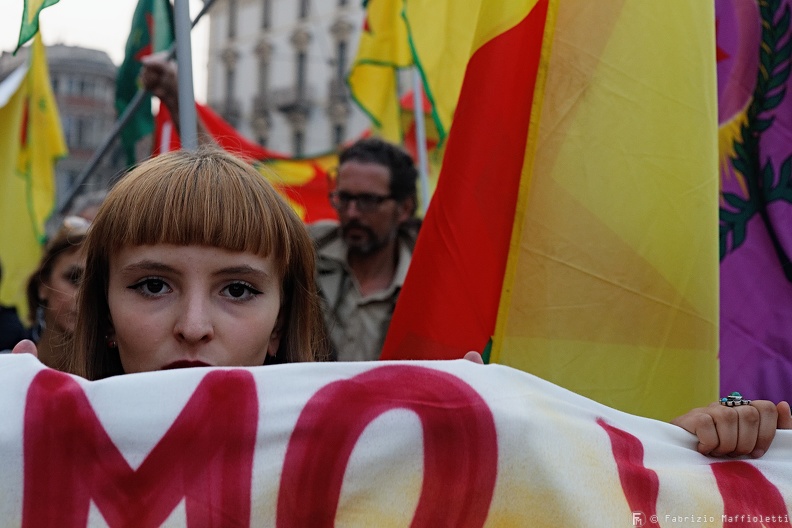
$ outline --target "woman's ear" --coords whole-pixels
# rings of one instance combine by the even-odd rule
[[[109,349],[115,349],[118,347],[115,335],[115,331],[112,325],[109,325],[105,333],[105,340],[106,344]]]
[[[38,301],[40,305],[46,305],[48,299],[49,287],[41,280],[38,285]]]
[[[281,309],[276,320],[276,322],[271,334],[267,349],[267,356],[275,357],[279,348],[284,326],[284,320],[285,318],[283,309]]]
[[[398,219],[401,224],[412,218],[415,212],[417,205],[414,198],[410,196],[406,198],[401,202],[396,205],[398,206],[397,213]]]

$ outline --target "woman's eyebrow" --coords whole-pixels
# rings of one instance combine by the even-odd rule
[[[239,276],[251,276],[260,279],[270,279],[270,274],[263,270],[247,265],[241,265],[239,266],[233,266],[225,267],[214,272],[213,275],[218,276],[236,275]]]
[[[162,272],[176,272],[177,270],[171,266],[158,261],[148,260],[142,260],[140,261],[134,262],[122,267],[121,272],[157,271]]]

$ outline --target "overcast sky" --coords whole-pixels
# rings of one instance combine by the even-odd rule
[[[46,46],[59,43],[103,50],[108,54],[113,62],[117,65],[123,60],[126,41],[130,31],[132,16],[138,0],[61,0],[56,4],[43,10],[41,17],[41,32]],[[22,14],[23,0],[0,0],[0,51],[13,51],[16,46]],[[205,19],[193,31],[192,45],[196,99],[205,102],[206,84],[205,70],[207,52],[208,24]],[[190,0],[190,13],[193,18],[199,11],[202,5],[201,0]]]

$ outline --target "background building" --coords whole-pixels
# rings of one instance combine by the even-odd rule
[[[113,126],[116,115],[114,104],[116,68],[107,54],[102,51],[63,45],[54,45],[46,48],[51,82],[57,102],[69,155],[57,163],[56,170],[56,205],[59,209],[66,197],[77,182],[78,176],[97,148],[109,134]],[[124,169],[123,160],[116,147],[109,155],[105,156],[86,183],[80,190],[80,194],[108,188],[110,179]],[[26,46],[15,56],[4,51],[0,57],[0,79],[4,78],[27,59],[28,48]]]
[[[97,149],[110,133],[116,120],[115,95],[116,67],[105,52],[72,46],[56,45],[47,48],[50,76],[60,113],[64,134],[69,150],[69,156],[58,163],[56,170],[58,185],[58,206],[62,204],[65,196],[71,190],[82,170]],[[120,171],[125,169],[123,157],[116,145],[102,160],[80,192],[84,193],[108,188],[110,180]]]
[[[369,125],[368,118],[351,101],[345,79],[355,52],[364,16],[360,0],[217,0],[210,12],[207,100],[210,105],[244,135],[268,148],[297,156],[306,156],[331,151],[344,141],[357,138]]]

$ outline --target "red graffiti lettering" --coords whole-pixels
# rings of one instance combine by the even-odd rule
[[[646,521],[645,526],[652,526],[659,527],[657,520],[657,502],[659,491],[659,479],[656,472],[645,467],[643,462],[644,450],[642,443],[638,438],[631,434],[606,423],[602,418],[598,418],[597,422],[607,433],[611,441],[612,451],[617,465],[621,486],[632,512],[642,512]]]
[[[85,527],[91,499],[111,527],[161,526],[181,500],[185,499],[187,523],[194,527],[230,525],[247,527],[250,523],[252,468],[258,417],[258,400],[253,376],[244,370],[214,371],[207,374],[173,424],[136,471],[131,468],[107,434],[78,383],[67,375],[51,370],[43,370],[34,378],[28,391],[24,425],[24,477],[23,526]]]
[[[349,379],[327,384],[311,398],[301,413],[287,448],[278,501],[277,521],[278,527],[332,527],[335,519],[344,473],[354,446],[366,427],[377,417],[390,410],[402,408],[415,412],[422,423],[424,439],[424,477],[418,505],[412,523],[412,527],[456,526],[477,527],[485,522],[492,498],[497,472],[497,438],[491,411],[481,397],[467,384],[452,375],[431,369],[411,366],[390,366],[374,369]]]
[[[755,466],[743,461],[729,461],[711,464],[711,468],[717,482],[719,490],[724,502],[724,513],[723,528],[736,527],[790,527],[786,505],[780,492]]]

